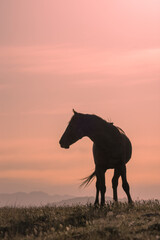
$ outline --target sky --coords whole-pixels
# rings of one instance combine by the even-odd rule
[[[94,169],[94,164],[92,152],[92,143],[90,139],[84,138],[71,146],[69,150],[60,148],[59,140],[73,114],[72,109],[82,113],[95,114],[107,120],[113,122],[124,130],[131,141],[133,146],[133,155],[127,166],[127,173],[133,199],[141,198],[145,199],[160,198],[160,74],[160,0],[102,0],[98,1],[93,0],[0,0],[0,7],[0,140],[0,193],[11,193],[21,191],[25,192],[36,191],[44,191],[51,194],[69,194],[78,196],[95,195],[95,182],[85,189],[79,189],[80,179],[90,174]],[[107,170],[106,177],[107,195],[112,196],[111,180],[113,175],[113,170]],[[119,196],[124,198],[120,180],[119,182]]]

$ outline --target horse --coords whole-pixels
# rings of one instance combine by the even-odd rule
[[[93,142],[93,154],[95,166],[95,171],[89,176],[83,179],[82,185],[88,185],[96,176],[96,192],[95,205],[99,205],[99,193],[101,196],[101,206],[105,205],[105,194],[106,190],[105,181],[105,173],[107,169],[114,169],[114,174],[112,180],[113,198],[116,203],[118,200],[117,194],[118,180],[121,175],[122,181],[122,187],[126,194],[128,199],[128,203],[132,203],[132,199],[130,193],[130,188],[127,180],[126,173],[126,163],[130,160],[132,153],[132,147],[131,143],[129,139],[121,128],[117,127],[112,123],[108,122],[96,115],[78,113],[73,109],[74,114],[71,119],[66,129],[59,142],[61,147],[67,149],[73,144],[84,137],[90,138]]]

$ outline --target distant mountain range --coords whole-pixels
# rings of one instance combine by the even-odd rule
[[[50,195],[46,193],[40,191],[36,191],[34,192],[27,193],[23,192],[18,192],[10,194],[0,194],[0,207],[7,206],[42,206],[48,204],[64,201],[70,198],[74,198],[74,196],[68,195],[62,195],[64,196],[58,195]]]
[[[50,195],[46,193],[40,191],[36,191],[34,192],[27,193],[23,192],[19,192],[11,194],[0,194],[0,207],[9,206],[21,207],[22,206],[45,206],[43,205],[63,206],[67,205],[68,206],[79,204],[84,204],[82,205],[89,203],[94,203],[94,197],[87,197],[89,196],[82,197],[78,197],[70,195]],[[107,198],[106,200],[111,201],[112,201],[112,198],[108,197]],[[126,199],[121,199],[121,201],[124,201]]]

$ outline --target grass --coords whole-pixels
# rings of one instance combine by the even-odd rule
[[[42,207],[31,207],[27,208],[7,207],[0,208],[0,239],[13,240],[30,240],[34,239],[39,240],[66,240],[83,239],[90,240],[88,239],[97,240],[101,239],[118,240],[160,240],[160,202],[157,200],[151,201],[135,202],[133,206],[126,203],[107,203],[105,207],[102,208],[98,207],[96,208],[92,205],[65,207],[52,207],[48,206]]]

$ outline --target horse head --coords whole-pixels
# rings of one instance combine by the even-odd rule
[[[71,119],[66,129],[59,142],[62,148],[64,148],[68,149],[70,146],[71,145],[80,139],[84,136],[82,120],[82,115],[84,114],[78,113],[73,109],[73,112],[74,114]]]

